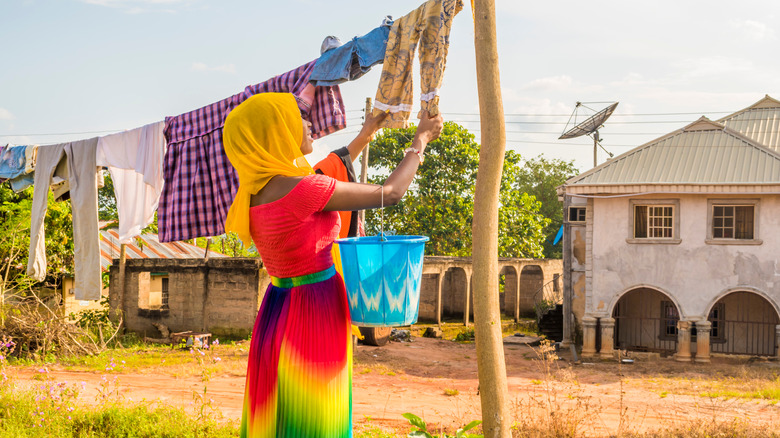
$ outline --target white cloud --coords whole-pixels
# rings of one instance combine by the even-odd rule
[[[3,108],[0,108],[0,120],[11,120],[15,119],[15,117],[10,111]]]
[[[212,71],[228,73],[236,73],[235,64],[226,64],[218,66],[208,66],[207,64],[199,62],[193,62],[191,69],[194,71]]]
[[[556,76],[541,78],[534,80],[522,86],[522,90],[533,91],[539,91],[544,90],[548,91],[553,90],[562,90],[570,88],[574,81],[569,75],[559,75]]]
[[[758,42],[775,40],[776,38],[775,30],[764,23],[751,20],[735,20],[731,22],[732,26],[743,33],[744,37],[749,40]]]

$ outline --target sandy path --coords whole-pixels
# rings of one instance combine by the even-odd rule
[[[670,374],[692,372],[707,373],[707,365],[686,365],[667,360],[651,362],[630,368],[611,363],[573,366],[565,360],[555,362],[557,379],[546,378],[534,351],[524,344],[505,344],[509,390],[516,420],[543,423],[551,411],[557,411],[557,421],[566,417],[571,424],[597,434],[616,433],[622,418],[624,426],[640,431],[689,420],[716,421],[738,418],[760,423],[777,422],[780,417],[780,406],[764,401],[725,400],[702,397],[688,389],[664,388],[666,395],[641,379],[643,375],[661,372]],[[355,372],[353,378],[353,410],[355,423],[367,422],[407,430],[401,414],[409,412],[422,416],[431,424],[453,428],[480,417],[475,345],[416,337],[413,343],[392,343],[382,348],[359,346],[355,353]],[[142,401],[193,407],[193,393],[202,393],[205,384],[197,377],[174,377],[158,374],[103,374],[50,368],[47,377],[57,382],[84,383],[81,400],[97,402],[99,389],[118,379],[118,387],[123,399],[134,402]],[[208,384],[208,395],[226,418],[239,420],[241,415],[244,376],[221,375],[212,377]],[[31,368],[15,368],[10,376],[20,384],[37,385],[38,370]],[[619,371],[627,376],[621,380]],[[721,364],[718,369],[730,366]]]

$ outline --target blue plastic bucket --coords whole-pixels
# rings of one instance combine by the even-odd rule
[[[376,236],[345,238],[337,240],[341,256],[342,266],[353,324],[363,326],[403,326],[417,323],[422,275],[424,247],[429,238],[425,236],[405,236],[393,235],[382,238]]]

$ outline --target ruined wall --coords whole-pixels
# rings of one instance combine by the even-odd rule
[[[199,259],[134,259],[126,261],[123,315],[127,329],[153,338],[160,335],[152,324],[157,322],[167,325],[172,331],[205,330],[217,335],[246,336],[250,333],[265,290],[270,281],[259,259],[219,258],[206,261]],[[152,272],[167,273],[169,291],[168,308],[156,306],[149,299]],[[111,266],[110,304],[112,311],[120,307],[118,285],[118,261]]]

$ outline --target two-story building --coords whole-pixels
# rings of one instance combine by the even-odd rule
[[[780,333],[780,126],[780,102],[768,96],[748,108],[715,121],[703,117],[685,127],[636,148],[567,181],[557,190],[564,203],[564,342],[582,341],[582,356],[613,357],[615,349],[659,352],[682,361],[709,362],[712,353],[777,356]]]

